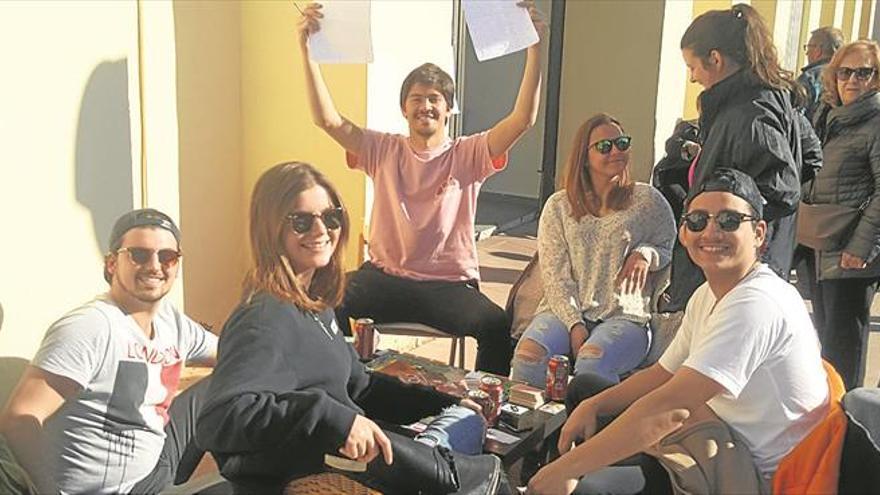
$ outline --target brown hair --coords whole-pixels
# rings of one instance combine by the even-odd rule
[[[736,4],[731,9],[708,11],[694,19],[681,38],[680,49],[689,49],[704,62],[713,50],[717,51],[748,70],[754,80],[767,87],[791,91],[797,104],[804,103],[805,91],[795,82],[793,73],[782,68],[779,62],[776,49],[773,43],[771,32],[758,12],[751,6],[744,4]]]
[[[319,311],[339,305],[344,288],[343,251],[349,235],[350,223],[345,209],[338,243],[328,265],[317,269],[309,287],[301,287],[286,256],[284,242],[286,219],[289,207],[299,194],[315,186],[324,187],[335,207],[343,206],[337,190],[324,175],[310,164],[299,162],[289,162],[277,165],[264,172],[255,185],[251,199],[250,216],[250,240],[253,264],[246,275],[243,285],[243,300],[249,299],[255,292],[263,291],[294,304],[302,310]]]
[[[832,106],[840,106],[842,103],[837,89],[836,72],[845,57],[854,50],[861,49],[866,52],[875,70],[874,79],[874,89],[880,89],[880,46],[876,41],[870,40],[857,40],[842,46],[833,56],[822,72],[821,78],[823,86],[822,100]]]
[[[406,99],[413,85],[418,84],[422,84],[433,88],[442,94],[450,110],[454,105],[454,83],[450,75],[433,63],[425,63],[411,71],[403,81],[400,92],[400,105],[402,109],[405,105]]]
[[[613,117],[605,113],[598,113],[587,120],[577,131],[566,168],[564,188],[572,211],[572,217],[579,220],[588,213],[594,216],[598,216],[602,199],[595,192],[589,170],[589,155],[590,137],[593,130],[602,125],[615,125],[623,131],[622,125]],[[616,210],[623,210],[632,203],[633,185],[629,172],[628,163],[618,184],[609,194],[607,207]]]

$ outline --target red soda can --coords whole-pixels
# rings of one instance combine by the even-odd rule
[[[502,400],[503,384],[500,378],[492,376],[483,376],[480,381],[480,390],[488,394],[492,407],[490,413],[484,415],[486,418],[487,422],[490,426],[494,426],[500,413],[500,409]]]
[[[355,340],[354,345],[356,351],[361,359],[370,359],[374,353],[374,321],[369,318],[358,318],[355,322],[353,331]]]
[[[554,401],[563,401],[565,400],[570,369],[569,358],[564,355],[554,355],[549,359],[546,378],[546,388],[545,393],[548,399]]]

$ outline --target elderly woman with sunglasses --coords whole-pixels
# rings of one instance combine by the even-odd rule
[[[434,494],[483,489],[483,493],[493,493],[502,482],[499,459],[489,455],[454,455],[449,448],[479,454],[486,424],[476,412],[432,391],[403,385],[399,380],[369,373],[342,335],[332,309],[341,299],[344,279],[342,253],[351,228],[338,192],[325,176],[307,163],[282,163],[266,171],[255,185],[250,212],[251,268],[245,280],[242,301],[229,318],[221,335],[219,357],[197,427],[198,444],[212,452],[223,474],[243,493],[277,492],[290,480],[325,470],[326,454],[366,463],[366,473],[352,476],[386,493],[414,493],[422,489]],[[383,430],[376,422],[382,420],[398,424],[413,422],[429,414],[438,418],[415,440]]]
[[[806,187],[806,202],[816,204],[833,204],[863,209],[855,224],[835,248],[817,252],[815,257],[819,281],[813,295],[814,318],[819,332],[825,358],[832,363],[842,376],[848,388],[860,386],[864,378],[869,329],[869,311],[880,277],[880,264],[877,260],[880,253],[880,73],[880,48],[875,41],[856,41],[843,46],[835,54],[823,73],[824,99],[828,110],[817,115],[817,128],[822,139],[825,164],[811,184]]]
[[[650,300],[658,282],[652,274],[669,264],[675,232],[675,224],[670,207],[660,193],[647,184],[631,182],[629,171],[631,139],[617,120],[606,114],[597,114],[585,122],[577,132],[565,174],[565,188],[549,198],[542,212],[538,233],[538,249],[544,296],[531,323],[519,341],[512,364],[512,377],[540,387],[544,382],[548,361],[552,355],[574,355],[574,372],[600,388],[619,383],[620,376],[635,368],[647,355],[650,343]]]

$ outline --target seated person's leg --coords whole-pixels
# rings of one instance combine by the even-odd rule
[[[545,385],[548,362],[550,357],[557,354],[569,355],[570,351],[570,342],[569,333],[564,323],[551,312],[544,312],[536,315],[523,334],[515,350],[512,365],[511,379],[522,381],[542,389]]]
[[[645,486],[645,479],[640,468],[636,466],[612,466],[603,469],[581,478],[573,493],[577,495],[632,495],[643,493]],[[654,493],[645,491],[645,493]]]
[[[443,410],[434,420],[429,423],[424,431],[415,437],[416,441],[432,446],[439,445],[463,454],[474,455],[482,453],[487,427],[484,419],[472,409],[457,405],[453,405]]]
[[[185,482],[199,463],[204,452],[195,442],[195,431],[197,417],[210,383],[210,377],[206,377],[179,394],[172,402],[167,412],[169,419],[165,427],[165,442],[156,466],[151,473],[134,485],[131,493],[157,493],[171,485]]]
[[[621,375],[632,370],[642,362],[648,351],[650,340],[648,336],[648,329],[644,326],[624,319],[613,319],[600,323],[591,330],[588,338],[583,345],[577,352],[574,372],[578,375],[588,373],[597,375],[613,383],[619,383]]]
[[[567,414],[570,415],[580,402],[601,392],[615,385],[619,381],[604,378],[600,375],[592,373],[585,373],[573,377],[568,386],[566,397],[566,406]]]
[[[405,285],[408,281],[385,274],[381,270],[367,261],[359,269],[346,274],[346,286],[343,301],[335,310],[337,320],[345,335],[351,336],[349,318],[358,318],[367,317],[379,322],[405,321],[395,317],[395,313],[399,308],[404,307],[407,293]]]

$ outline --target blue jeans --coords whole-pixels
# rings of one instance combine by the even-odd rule
[[[619,383],[621,375],[632,370],[641,363],[648,353],[651,338],[649,327],[626,320],[615,319],[599,322],[585,322],[590,335],[579,351],[571,349],[569,328],[551,312],[544,312],[536,315],[521,337],[519,347],[526,340],[534,341],[546,351],[540,360],[525,359],[519,355],[519,348],[514,354],[511,377],[515,380],[523,381],[537,387],[544,387],[545,383],[547,366],[550,356],[558,354],[569,355],[576,354],[574,369],[576,375],[592,373],[614,383]]]
[[[428,424],[426,429],[415,437],[416,441],[432,446],[439,445],[463,454],[473,455],[482,454],[484,441],[487,432],[487,428],[484,418],[471,409],[456,404],[445,409],[432,421]]]

